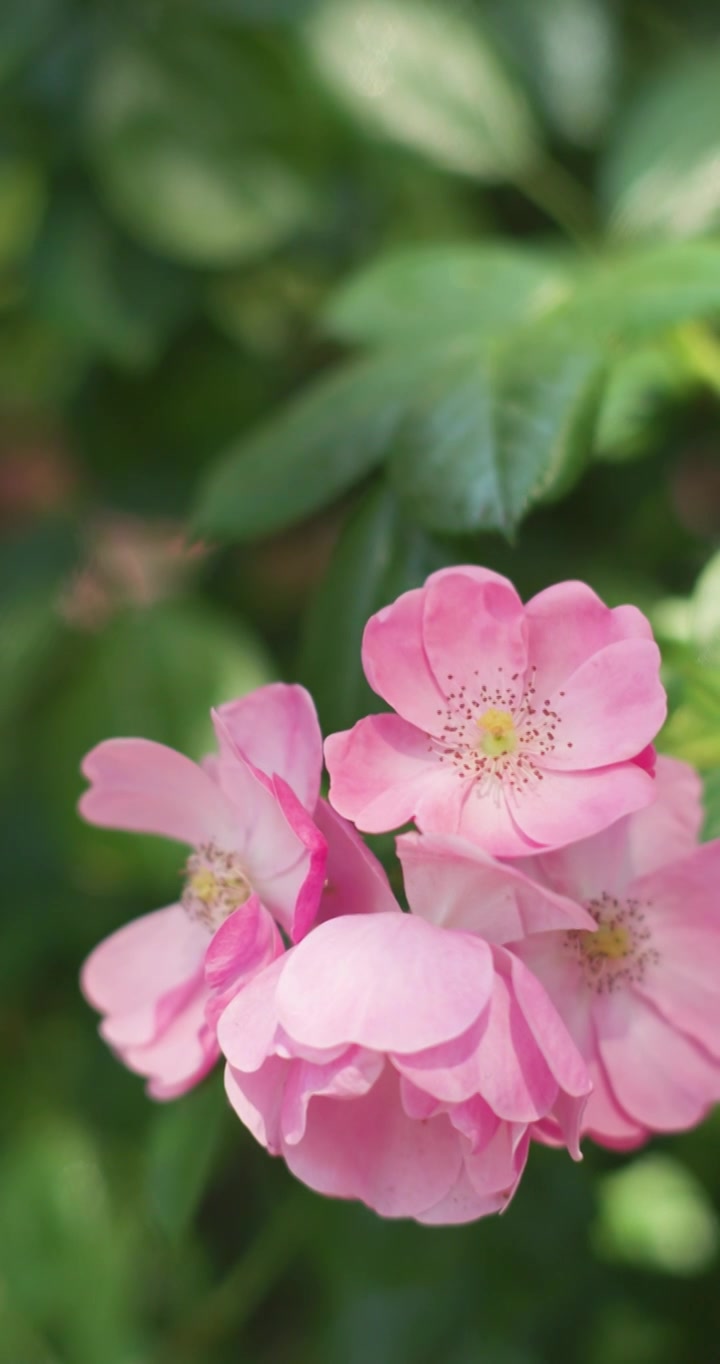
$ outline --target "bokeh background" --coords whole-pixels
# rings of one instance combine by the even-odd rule
[[[476,560],[511,575],[525,595],[561,577],[584,577],[612,603],[631,599],[650,613],[663,644],[672,715],[661,746],[700,765],[706,780],[709,835],[720,832],[720,141],[720,21],[714,0],[227,0],[4,0],[0,8],[0,1055],[0,1359],[3,1364],[623,1364],[716,1364],[720,1334],[720,1122],[626,1158],[588,1147],[582,1166],[539,1148],[506,1217],[445,1231],[383,1222],[361,1207],[322,1200],[297,1185],[226,1112],[218,1075],[170,1107],[155,1106],[103,1046],[76,986],[79,964],[98,939],[133,916],[174,900],[184,850],[81,826],[75,814],[81,755],[104,736],[139,733],[201,755],[208,742],[208,708],[273,677],[306,682],[327,730],[350,724],[372,704],[358,664],[361,627],[371,611],[442,563]]]

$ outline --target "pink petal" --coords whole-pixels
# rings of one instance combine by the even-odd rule
[[[397,852],[403,868],[406,892],[411,909],[429,921],[450,928],[478,933],[487,941],[495,943],[509,942],[532,933],[561,928],[595,929],[595,922],[581,906],[535,882],[515,865],[502,864],[470,841],[449,835],[408,833],[397,838]]]
[[[410,1052],[439,1044],[463,1033],[484,1009],[492,987],[492,966],[489,948],[478,938],[443,931],[415,916],[389,913],[337,918],[319,926],[292,954],[279,981],[277,997],[279,1022],[296,1042],[313,1047],[330,1047],[353,1043],[382,1051]]]
[[[127,924],[98,945],[84,963],[81,974],[81,987],[87,1001],[100,1012],[108,1016],[104,1034],[113,1046],[150,1043],[158,1031],[195,990],[209,940],[208,931],[190,918],[181,906],[175,905],[143,916]]]
[[[224,792],[237,811],[240,849],[250,882],[265,906],[288,934],[305,931],[317,908],[324,878],[326,847],[324,839],[289,787],[279,777],[267,782],[238,756],[218,761],[218,777]]]
[[[461,778],[458,772],[449,765],[443,767],[438,766],[430,773],[416,803],[415,814],[416,822],[423,831],[456,834],[485,848],[487,852],[497,857],[514,857],[535,852],[538,846],[523,834],[514,819],[512,810],[503,792],[494,790],[482,791],[478,783]]]
[[[537,1119],[549,1111],[557,1095],[557,1085],[543,1057],[515,997],[510,981],[496,973],[488,1024],[478,1046],[477,1061],[480,1080],[478,1091],[496,1114],[501,1118],[511,1122],[527,1123]]]
[[[586,583],[569,581],[552,586],[533,597],[525,606],[529,630],[529,660],[537,669],[536,683],[539,691],[548,696],[564,683],[585,661],[598,651],[620,640],[635,638],[652,640],[652,629],[646,617],[632,605],[609,609]]]
[[[193,845],[214,841],[227,849],[235,846],[236,829],[232,811],[215,782],[204,770],[185,756],[166,746],[143,739],[122,738],[102,742],[88,754],[81,765],[83,773],[93,785],[80,800],[79,811],[87,820],[101,826],[163,835]]]
[[[232,913],[216,931],[205,954],[205,981],[214,990],[226,989],[231,984],[236,985],[268,964],[285,950],[271,916],[264,908],[257,896],[253,894],[247,902]]]
[[[219,1044],[231,1067],[242,1072],[258,1071],[269,1055],[274,1051],[278,1030],[276,996],[280,974],[292,958],[289,952],[274,961],[249,981],[227,1006],[216,1025]]]
[[[429,666],[422,640],[422,620],[425,589],[417,589],[404,594],[369,619],[364,631],[362,649],[363,668],[370,686],[402,716],[425,732],[432,733],[437,726],[437,712],[444,702],[444,696]]]
[[[352,1047],[335,1059],[322,1064],[299,1060],[291,1061],[288,1066],[289,1073],[285,1087],[282,1109],[281,1124],[283,1140],[291,1146],[303,1139],[306,1130],[308,1107],[313,1097],[331,1097],[337,1100],[358,1100],[376,1083],[385,1065],[384,1058],[376,1053]]]
[[[522,603],[511,583],[497,578],[480,581],[462,569],[430,577],[425,585],[422,630],[425,649],[429,664],[442,692],[450,698],[464,682],[473,691],[476,685],[484,684],[493,691],[498,686],[514,700],[519,696],[527,663],[526,628]],[[509,701],[505,708],[513,709]]]
[[[523,1172],[527,1157],[529,1140],[523,1127],[501,1122],[485,1149],[472,1154],[466,1154],[465,1165],[471,1184],[479,1195],[486,1196],[501,1194],[505,1205],[516,1187]]]
[[[273,777],[273,792],[288,828],[292,834],[299,852],[289,866],[265,875],[259,873],[256,884],[267,905],[288,931],[292,941],[297,942],[308,932],[315,922],[326,877],[327,844],[321,832],[282,778]],[[277,832],[274,846],[279,849],[281,839]],[[287,837],[283,829],[283,841]],[[282,859],[279,855],[278,859],[282,867]]]
[[[655,775],[655,800],[624,823],[633,876],[644,875],[687,856],[694,851],[698,843],[704,817],[702,801],[702,784],[698,773],[688,764],[666,756],[658,756]]]
[[[439,1202],[458,1179],[462,1162],[460,1142],[444,1115],[422,1123],[408,1119],[400,1103],[397,1076],[388,1068],[365,1096],[351,1102],[322,1098],[313,1099],[308,1109],[306,1134],[300,1144],[284,1147],[285,1160],[293,1173],[312,1188],[330,1196],[358,1199],[386,1217],[418,1216]]]
[[[470,1181],[464,1165],[457,1181],[443,1198],[431,1208],[416,1217],[417,1222],[428,1225],[457,1225],[477,1220],[482,1217],[500,1212],[507,1202],[505,1194],[482,1196],[477,1193]]]
[[[537,1046],[561,1089],[573,1097],[586,1097],[591,1087],[585,1064],[565,1025],[544,988],[523,962],[502,948],[495,948],[494,953],[496,969],[508,971],[516,999]]]
[[[676,1131],[695,1125],[720,1095],[720,1065],[713,1062],[685,1036],[673,1028],[637,995],[627,990],[595,995],[594,1008],[600,1053],[614,1092],[622,1108],[641,1125],[656,1131]]]
[[[228,1064],[225,1069],[224,1076],[226,1095],[234,1111],[256,1140],[274,1155],[281,1154],[281,1115],[285,1086],[288,1076],[288,1063],[272,1055],[253,1073],[237,1072]]]
[[[577,904],[586,903],[606,893],[622,897],[631,878],[632,868],[628,835],[628,827],[637,814],[617,821],[598,833],[560,848],[545,852],[514,864],[558,893],[570,897]]]
[[[221,749],[233,756],[238,753],[254,767],[269,776],[278,775],[289,785],[303,806],[312,812],[318,799],[322,766],[322,738],[314,704],[308,692],[301,686],[275,683],[259,688],[246,696],[221,706],[215,713],[221,722],[218,736]]]
[[[514,818],[525,835],[537,843],[560,847],[601,830],[618,819],[648,804],[655,797],[653,779],[632,762],[591,771],[566,773],[546,770],[542,782],[526,790],[513,808]]]
[[[659,679],[660,653],[654,641],[634,639],[612,644],[592,655],[549,697],[551,706],[558,714],[556,747],[542,759],[543,769],[573,770],[602,767],[634,758],[655,736],[665,720],[667,707],[665,691]]]
[[[319,800],[313,819],[326,840],[328,851],[324,884],[316,923],[342,915],[379,912],[400,912],[400,908],[392,893],[385,871],[350,823],[337,814],[325,800]]]
[[[326,762],[331,780],[329,799],[334,809],[367,832],[379,832],[402,825],[411,819],[428,781],[439,766],[425,734],[396,715],[383,714],[368,717],[358,722],[352,730],[329,736],[325,743]]]
[[[149,1079],[148,1092],[150,1096],[160,1100],[170,1100],[186,1092],[201,1080],[216,1062],[220,1054],[215,1037],[205,1023],[206,988],[200,983],[194,996],[154,1041],[146,1046],[122,1048],[121,1054],[124,1065]]]

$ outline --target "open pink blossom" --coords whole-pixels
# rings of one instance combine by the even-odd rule
[[[350,827],[318,797],[321,766],[321,737],[311,699],[302,688],[275,684],[219,709],[214,718],[220,753],[200,766],[170,749],[139,739],[110,740],[89,753],[82,768],[93,784],[81,801],[81,813],[96,824],[165,834],[191,846],[180,903],[134,920],[98,946],[83,967],[82,986],[88,1000],[104,1015],[102,1034],[130,1068],[148,1077],[153,1097],[170,1098],[194,1084],[219,1056],[214,1022],[231,993],[284,949],[274,921],[294,940],[304,936],[316,918],[355,911],[361,893],[365,912],[395,903],[381,868]]]
[[[320,925],[300,944],[255,977],[224,1011],[217,1031],[227,1061],[226,1086],[232,1106],[257,1139],[312,1188],[332,1196],[359,1199],[383,1215],[439,1223],[464,1222],[504,1208],[524,1169],[530,1126],[550,1114],[574,1154],[589,1081],[583,1062],[543,989],[513,954],[458,926],[449,928],[453,908],[439,903],[428,918],[396,911],[341,917]],[[493,897],[495,918],[505,908],[511,937],[526,918],[531,926],[586,924],[584,911],[518,873],[509,892],[500,888],[508,874],[477,849],[464,845],[433,851],[445,860],[448,885],[436,874],[427,898],[448,901],[457,889],[454,856],[468,853],[460,875],[469,886],[475,858],[476,881],[471,893]],[[407,846],[419,869],[422,854]],[[407,877],[411,904],[415,878]]]
[[[720,1097],[720,839],[701,846],[697,841],[702,817],[699,779],[689,766],[662,756],[657,762],[657,802],[577,845],[528,860],[524,869],[547,885],[585,907],[595,921],[593,931],[548,932],[522,939],[512,947],[545,986],[586,1061],[594,1086],[584,1117],[584,1130],[603,1145],[625,1149],[643,1143],[652,1133],[681,1130],[695,1125]],[[550,1139],[558,1135],[554,1124],[543,1122],[539,1132]]]
[[[371,686],[397,713],[367,716],[350,731],[329,736],[324,750],[332,781],[330,799],[337,810],[367,832],[380,832],[415,820],[422,830],[462,834],[498,856],[513,857],[584,838],[651,801],[654,792],[647,750],[663,721],[667,702],[658,676],[659,656],[647,619],[631,605],[608,609],[586,584],[565,581],[540,593],[524,606],[510,581],[481,567],[459,567],[432,574],[422,588],[407,592],[368,621],[363,640],[363,665]]]

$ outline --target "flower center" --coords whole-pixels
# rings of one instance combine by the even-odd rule
[[[482,734],[479,743],[480,750],[488,757],[496,757],[516,752],[518,738],[512,714],[508,711],[490,707],[475,719],[475,723]]]
[[[188,915],[214,932],[237,907],[246,902],[252,893],[252,886],[237,854],[220,849],[213,842],[199,846],[186,863],[186,880],[181,902]]]
[[[571,930],[565,934],[565,948],[581,965],[586,984],[596,993],[610,992],[620,985],[643,981],[649,966],[659,961],[659,954],[651,945],[651,932],[647,922],[647,912],[651,907],[631,898],[621,902],[604,891],[601,896],[587,903],[585,907],[598,924],[597,931]]]
[[[527,675],[509,674],[499,665],[496,683],[478,668],[467,681],[460,682],[448,673],[445,708],[437,711],[438,724],[432,735],[428,735],[428,749],[443,763],[453,767],[461,780],[473,782],[477,796],[492,795],[498,802],[503,794],[513,801],[543,780],[542,762],[545,757],[559,746],[562,718],[549,698],[540,699],[536,694],[536,668],[531,668]],[[562,747],[573,748],[571,740]]]

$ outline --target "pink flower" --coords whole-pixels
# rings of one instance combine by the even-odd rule
[[[335,734],[326,741],[326,759],[332,780],[330,799],[337,810],[367,832],[380,832],[414,819],[422,830],[462,834],[498,856],[513,857],[584,838],[654,798],[647,748],[665,718],[665,694],[658,677],[659,655],[646,618],[630,605],[609,610],[585,584],[567,581],[539,593],[524,607],[511,583],[486,569],[463,567],[440,571],[370,619],[363,639],[363,663],[370,685],[398,712],[363,718],[351,731]]]
[[[505,911],[511,937],[526,923],[532,928],[591,923],[582,909],[498,865],[478,849],[457,840],[436,841],[428,851],[428,876],[423,872],[423,841],[401,840],[411,903],[420,882],[427,888],[420,907],[433,909],[428,918],[394,911],[337,918],[316,928],[304,941],[260,973],[227,1005],[218,1025],[219,1042],[227,1058],[226,1087],[232,1106],[257,1139],[275,1154],[282,1154],[294,1174],[322,1194],[361,1200],[381,1214],[439,1223],[464,1222],[504,1208],[515,1190],[525,1164],[531,1125],[551,1114],[575,1155],[581,1114],[589,1083],[584,1064],[544,991],[514,955],[466,929],[461,903],[464,893],[492,902],[489,920]]]
[[[570,847],[529,860],[526,867],[546,885],[584,905],[594,920],[594,931],[551,932],[527,938],[512,946],[547,989],[586,1061],[594,1086],[584,1117],[584,1130],[604,1145],[626,1149],[644,1142],[654,1132],[670,1132],[694,1126],[720,1097],[720,840],[700,846],[697,841],[702,818],[699,779],[690,767],[668,758],[658,759],[656,803],[621,820],[602,833]],[[553,1124],[543,1123],[539,1132],[552,1140],[558,1134]]]
[[[393,903],[383,872],[352,830],[318,798],[321,767],[321,737],[312,701],[303,688],[274,684],[219,709],[213,716],[220,753],[200,766],[167,747],[139,739],[116,739],[101,744],[87,756],[82,767],[92,786],[80,801],[81,814],[99,825],[163,834],[191,846],[180,902],[130,923],[98,946],[83,967],[82,988],[89,1002],[105,1016],[100,1031],[129,1067],[148,1077],[152,1096],[169,1099],[194,1084],[219,1057],[214,1022],[231,992],[284,949],[274,921],[295,941],[307,932],[316,917],[353,909],[357,885],[370,909]]]

